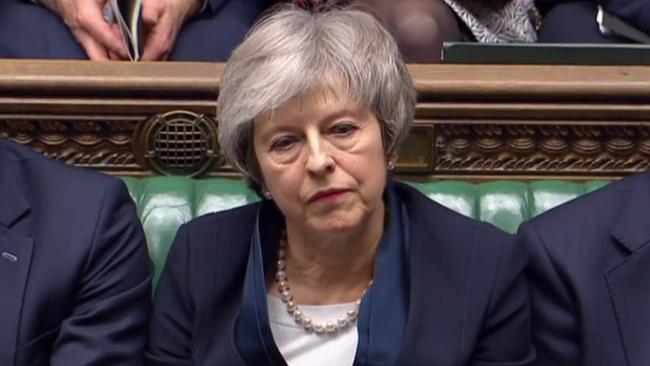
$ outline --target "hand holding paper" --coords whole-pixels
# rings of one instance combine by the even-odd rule
[[[199,12],[202,2],[199,0],[142,0],[142,19],[145,29],[142,59],[144,61],[153,61],[166,59],[173,48],[177,35],[184,23]]]
[[[108,0],[40,0],[41,3],[60,16],[72,32],[74,36],[83,48],[91,60],[108,60],[111,53],[119,56],[123,58],[128,58],[127,51],[121,38],[103,18],[103,9]]]

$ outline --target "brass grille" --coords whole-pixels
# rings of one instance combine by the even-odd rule
[[[148,166],[159,174],[197,176],[213,166],[218,159],[217,153],[218,149],[215,122],[204,116],[184,111],[174,111],[162,115],[158,115],[148,120],[140,131],[140,139],[145,147],[144,158]]]

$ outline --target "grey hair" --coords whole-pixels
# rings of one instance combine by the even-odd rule
[[[272,111],[295,97],[304,96],[319,88],[330,88],[337,92],[344,92],[357,103],[373,112],[380,122],[385,152],[390,159],[396,156],[399,145],[406,136],[412,123],[415,108],[416,96],[412,81],[393,38],[372,15],[361,10],[350,8],[341,8],[310,11],[291,6],[283,6],[268,14],[255,24],[243,42],[237,47],[228,61],[221,79],[218,101],[219,141],[225,157],[249,179],[249,183],[261,185],[263,181],[254,157],[250,157],[252,150],[252,120],[262,113]]]

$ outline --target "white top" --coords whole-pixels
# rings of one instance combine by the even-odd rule
[[[343,330],[332,334],[317,334],[313,332],[307,332],[295,322],[292,316],[287,311],[286,305],[280,298],[267,294],[267,299],[270,325],[275,342],[281,354],[289,366],[351,366],[354,361],[358,340],[357,325],[347,327]],[[345,315],[348,310],[354,308],[354,303],[347,304],[321,305],[300,305],[300,309],[316,323],[324,323],[333,321]]]

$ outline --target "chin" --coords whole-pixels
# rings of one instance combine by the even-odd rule
[[[354,212],[345,212],[343,213],[338,213],[334,214],[329,217],[320,219],[313,223],[313,225],[318,231],[332,233],[343,233],[347,231],[353,230],[361,225],[363,220],[362,215],[355,214]]]

